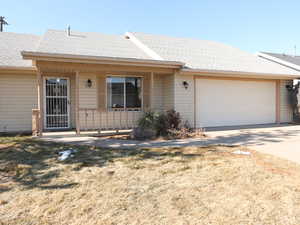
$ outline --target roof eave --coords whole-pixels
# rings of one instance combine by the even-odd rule
[[[36,67],[32,66],[7,66],[3,65],[5,66],[0,66],[0,69],[12,69],[19,70],[17,69],[22,70],[36,70]]]
[[[144,59],[125,58],[117,57],[90,56],[84,55],[63,54],[53,53],[34,52],[28,51],[21,51],[24,60],[25,59],[48,61],[70,62],[77,63],[103,64],[127,65],[157,67],[178,69],[182,68],[185,64],[181,62],[173,61],[150,60]]]
[[[292,75],[294,74],[284,74],[264,73],[248,72],[236,71],[232,71],[216,70],[212,70],[196,69],[184,68],[186,69],[182,69],[181,72],[182,74],[209,75],[227,76],[230,77],[247,77],[251,78],[251,77],[267,79],[299,79],[300,77],[300,72],[298,76],[298,74]]]
[[[36,67],[32,67],[16,66],[0,66],[0,74],[14,73],[27,74],[32,74],[36,73],[37,69]]]

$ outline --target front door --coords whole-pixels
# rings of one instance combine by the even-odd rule
[[[44,97],[45,123],[45,129],[65,129],[70,127],[69,116],[69,102],[70,104],[69,97],[69,78],[64,78],[56,77],[54,78],[45,78],[44,87],[44,93],[45,99]]]

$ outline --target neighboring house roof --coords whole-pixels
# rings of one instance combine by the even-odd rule
[[[155,59],[160,59],[185,62],[187,69],[209,71],[223,71],[242,72],[264,74],[282,74],[299,76],[300,74],[296,71],[271,62],[254,55],[224,44],[211,41],[190,39],[191,38],[178,38],[160,35],[156,35],[134,32],[125,34],[140,46],[140,47],[145,49],[145,52],[149,52],[149,56],[151,56]]]
[[[261,57],[277,63],[294,69],[300,71],[300,56],[294,56],[285,54],[275,53],[264,52],[260,52],[256,54]]]
[[[26,50],[30,51],[35,50],[39,42],[40,38],[40,36],[28,34],[22,34],[7,32],[0,32],[0,67],[32,67],[32,61],[30,60],[25,60],[22,58],[21,51]]]

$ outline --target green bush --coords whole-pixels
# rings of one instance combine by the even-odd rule
[[[159,116],[159,114],[155,112],[151,111],[147,111],[149,112],[145,112],[143,116],[138,121],[138,125],[140,128],[147,129],[155,129],[156,131],[156,126],[157,120]]]

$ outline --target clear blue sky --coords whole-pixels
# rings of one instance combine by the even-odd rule
[[[175,0],[122,0],[51,0],[1,0],[0,15],[5,16],[10,25],[5,27],[6,31],[15,32],[41,34],[47,29],[65,29],[70,24],[72,29],[82,31],[89,31],[113,34],[122,34],[127,31],[136,31],[157,34],[162,34],[180,37],[190,37],[199,39],[214,40],[228,44],[250,52],[265,51],[293,53],[295,44],[300,55],[300,1],[266,0],[197,0],[193,1]]]

